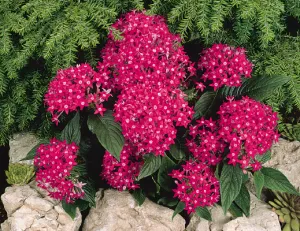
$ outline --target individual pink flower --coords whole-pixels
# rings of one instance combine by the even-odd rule
[[[254,158],[258,155],[262,155],[271,148],[272,144],[278,141],[279,135],[276,128],[278,120],[277,113],[272,111],[272,108],[259,102],[244,96],[241,100],[232,100],[222,104],[218,112],[220,116],[219,123],[220,128],[219,133],[220,137],[229,147],[229,153],[226,155],[229,160],[229,164],[236,165],[238,162],[243,169],[251,167],[255,171],[261,169],[261,164]]]
[[[210,84],[215,90],[225,85],[228,86],[240,86],[242,82],[241,77],[243,76],[250,79],[253,65],[247,58],[246,55],[246,50],[243,48],[238,47],[238,48],[231,47],[225,44],[215,44],[210,48],[204,50],[198,64],[199,69],[204,71],[202,78],[205,82],[209,80],[213,83]]]
[[[71,175],[73,167],[77,165],[76,160],[77,155],[78,147],[75,143],[69,144],[65,141],[60,141],[53,137],[49,144],[42,144],[37,148],[37,153],[34,159],[34,164],[37,168],[36,175],[36,181],[38,186],[48,191],[50,197],[60,200],[64,200],[68,203],[73,203],[77,199],[83,198],[84,194],[84,191],[82,187],[84,184],[78,180],[78,176]]]
[[[202,207],[211,206],[218,202],[220,197],[219,189],[220,189],[219,183],[210,167],[203,163],[199,163],[196,161],[191,159],[182,166],[182,170],[173,170],[171,174],[170,174],[172,178],[176,179],[175,182],[177,185],[176,189],[174,189],[174,197],[177,197],[181,201],[185,203],[185,209],[188,213],[195,212],[197,207]]]
[[[138,177],[140,170],[143,164],[143,161],[140,154],[138,153],[136,148],[126,142],[120,154],[120,162],[107,151],[105,153],[103,161],[103,170],[101,175],[108,183],[110,185],[120,191],[127,190],[134,190],[140,187],[136,182],[136,178]]]

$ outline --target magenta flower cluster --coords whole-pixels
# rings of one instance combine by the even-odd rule
[[[246,52],[244,48],[237,48],[231,47],[225,44],[215,44],[210,48],[204,50],[198,64],[199,69],[205,70],[201,78],[205,81],[209,80],[213,82],[210,84],[215,90],[225,85],[228,86],[241,86],[241,75],[250,79],[253,65],[246,57]],[[204,86],[200,83],[199,87]]]
[[[64,112],[67,114],[73,111],[81,110],[93,103],[95,110],[95,114],[99,114],[103,115],[103,112],[106,110],[103,106],[103,102],[108,100],[109,96],[110,98],[109,90],[107,91],[100,89],[101,84],[103,83],[104,79],[87,64],[82,64],[70,68],[58,71],[56,77],[50,82],[47,93],[45,95],[45,102],[48,107],[48,111],[52,114],[52,121],[58,124],[59,122],[59,116]]]
[[[147,153],[151,152],[157,155],[164,155],[164,152],[169,149],[170,144],[173,144],[176,136],[176,130],[175,126],[187,126],[191,119],[193,112],[184,99],[184,93],[179,89],[180,83],[186,76],[188,72],[194,73],[194,69],[192,65],[180,44],[180,40],[179,36],[171,34],[164,19],[159,16],[149,16],[142,13],[134,12],[130,12],[111,26],[122,33],[122,40],[115,40],[111,32],[108,42],[102,52],[103,61],[98,65],[98,69],[106,76],[108,71],[110,71],[110,79],[105,83],[108,87],[121,92],[115,105],[115,119],[121,123],[124,136],[129,142],[138,147],[138,152],[143,153]]]
[[[67,144],[66,141],[60,141],[54,138],[47,144],[41,144],[37,150],[34,160],[34,164],[37,169],[36,174],[36,181],[38,186],[48,191],[49,194],[52,198],[60,200],[64,200],[68,203],[73,203],[76,199],[83,198],[84,194],[82,187],[84,184],[78,180],[78,176],[72,176],[71,173],[73,167],[77,165],[76,160],[77,156],[76,154],[79,148],[75,143]]]
[[[219,191],[220,188],[219,183],[210,167],[204,163],[198,162],[194,160],[189,160],[182,166],[182,170],[173,170],[170,175],[176,180],[177,188],[173,190],[174,192],[174,197],[178,197],[181,201],[185,203],[185,209],[188,213],[195,212],[196,207],[203,207],[210,206],[214,204],[219,201],[220,194]]]
[[[143,160],[140,155],[137,151],[136,148],[131,145],[126,143],[123,148],[120,155],[120,162],[108,152],[106,151],[104,156],[103,163],[102,168],[103,166],[102,177],[107,180],[108,184],[117,189],[121,191],[124,190],[134,190],[140,187],[135,181],[139,174],[141,168],[143,164]]]
[[[228,145],[230,152],[226,155],[229,160],[228,163],[233,165],[240,164],[241,168],[245,169],[251,167],[254,172],[261,168],[261,164],[254,158],[258,155],[262,155],[271,148],[273,141],[278,142],[279,135],[276,129],[278,120],[277,113],[272,111],[272,108],[268,106],[247,97],[244,97],[240,100],[230,100],[222,104],[218,113],[220,117],[219,122],[220,129],[219,132],[220,138]]]

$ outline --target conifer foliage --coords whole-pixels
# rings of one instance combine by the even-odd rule
[[[215,0],[211,1],[205,0],[154,0],[151,6],[151,12],[166,15],[169,23],[175,31],[179,33],[184,37],[186,41],[200,38],[205,39],[207,43],[211,44],[217,41],[227,41],[231,39],[240,44],[244,44],[250,41],[250,39],[257,40],[262,47],[266,47],[269,43],[275,39],[276,35],[285,29],[284,17],[290,15],[300,18],[300,4],[298,0]]]
[[[40,0],[2,0],[0,6],[0,145],[5,143],[12,132],[28,128],[39,112],[45,117],[44,109],[41,108],[44,94],[47,86],[50,80],[55,74],[58,69],[65,68],[75,64],[81,59],[81,61],[96,64],[95,48],[105,40],[110,24],[114,22],[119,13],[127,11],[131,9],[143,9],[143,2],[139,0],[131,1],[120,0],[108,1],[92,1],[94,0],[80,1]],[[45,130],[49,130],[49,119],[43,119],[44,123],[39,126]]]

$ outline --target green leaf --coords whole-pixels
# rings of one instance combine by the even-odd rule
[[[250,195],[248,191],[248,190],[244,184],[242,184],[240,191],[238,195],[234,201],[242,210],[244,214],[248,217],[250,214]]]
[[[226,213],[231,204],[235,199],[238,195],[242,184],[243,173],[241,169],[238,165],[236,166],[229,165],[225,162],[220,177],[220,186],[221,200],[222,206],[224,213]]]
[[[21,159],[21,161],[26,160],[30,160],[34,159],[34,158],[36,154],[36,152],[38,148],[41,144],[47,144],[50,142],[47,140],[43,140],[41,141],[30,150],[27,154],[25,158]]]
[[[164,197],[160,198],[157,202],[158,204],[162,204],[166,206],[172,207],[177,205],[179,201],[180,200],[173,198]]]
[[[217,92],[212,91],[208,91],[203,94],[202,94],[200,98],[196,103],[194,108],[195,112],[193,116],[194,119],[205,116],[209,113],[218,100],[218,96]]]
[[[137,189],[132,192],[131,193],[131,194],[133,197],[137,202],[140,207],[144,202],[146,198],[146,197],[143,192],[142,189]]]
[[[97,137],[102,146],[111,154],[118,160],[120,160],[120,154],[124,145],[124,139],[122,133],[121,127],[118,123],[114,121],[114,118],[111,111],[107,111],[109,112],[105,113],[103,117],[102,117],[98,115],[90,115],[87,122],[89,128],[91,132],[93,132]]]
[[[67,214],[74,220],[74,219],[76,215],[76,211],[77,205],[69,203],[66,203],[64,199],[62,202],[62,207]]]
[[[171,145],[170,147],[170,151],[169,151],[173,158],[177,160],[181,160],[185,158],[185,153],[183,149],[181,149],[181,145],[177,142],[176,143]]]
[[[211,213],[210,212],[207,208],[208,207],[197,207],[196,210],[196,214],[200,217],[206,220],[211,221],[212,221]]]
[[[179,213],[183,211],[185,207],[185,203],[180,201],[177,205],[172,216],[172,221],[174,217]]]
[[[95,199],[96,191],[94,186],[92,182],[90,181],[86,181],[88,182],[84,182],[87,184],[83,186],[83,189],[85,193],[83,198],[81,199],[88,202],[89,202],[89,206],[92,207],[94,207],[96,204]]]
[[[291,77],[275,76],[256,76],[249,79],[244,79],[242,85],[239,87],[224,87],[222,88],[220,93],[224,96],[234,96],[238,97],[242,96],[246,96],[246,95],[253,99],[261,101],[270,95],[270,93],[290,81]]]
[[[219,174],[220,170],[220,165],[219,163],[216,167],[214,174],[214,175],[219,181],[220,177],[220,172]]]
[[[89,206],[89,202],[85,201],[81,199],[79,199],[75,201],[74,205],[79,208],[80,211],[82,211],[86,210]]]
[[[249,179],[248,173],[244,174],[243,175],[242,183],[244,183],[248,181]]]
[[[254,183],[256,190],[256,195],[259,200],[261,197],[262,187],[263,189],[264,183],[264,176],[261,171],[257,171],[255,172],[254,173]]]
[[[77,165],[72,168],[71,175],[74,176],[83,176],[88,174],[86,164],[79,164]]]
[[[70,143],[74,142],[79,145],[81,137],[80,124],[80,115],[78,111],[75,116],[72,119],[66,126],[63,130],[61,134],[61,139],[63,140],[67,140],[68,143]]]
[[[269,189],[276,191],[285,192],[287,193],[299,195],[299,193],[298,192],[285,176],[279,171],[275,169],[271,168],[263,167],[261,170],[261,172],[264,176],[264,186]]]
[[[161,157],[162,156],[156,156],[152,154],[149,154],[144,156],[144,164],[142,168],[138,177],[138,180],[142,180],[141,179],[151,175],[157,171],[160,167],[162,162]]]
[[[238,217],[243,217],[243,211],[233,202],[230,207],[229,210],[229,211],[235,218]]]
[[[271,152],[269,149],[267,152],[262,155],[256,155],[255,159],[261,163],[263,164],[270,160],[271,158]]]
[[[162,162],[159,169],[157,181],[161,187],[167,191],[172,191],[172,187],[174,183],[174,180],[168,175],[170,172],[176,165],[166,154],[163,158],[162,156]]]

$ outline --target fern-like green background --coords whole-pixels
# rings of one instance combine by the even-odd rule
[[[95,66],[99,56],[99,51],[104,44],[110,26],[121,14],[133,9],[141,10],[146,7],[148,14],[160,14],[165,16],[171,30],[181,35],[185,43],[192,43],[206,46],[218,42],[225,42],[231,45],[240,45],[246,47],[252,60],[255,64],[255,73],[260,74],[291,76],[292,80],[267,100],[281,115],[281,130],[287,134],[290,139],[300,139],[295,130],[299,121],[294,118],[300,110],[299,41],[294,31],[292,37],[288,36],[290,32],[286,21],[290,19],[300,23],[300,0],[294,0],[144,0],[80,0],[73,1],[61,0],[0,0],[0,145],[6,143],[12,133],[22,130],[33,129],[43,136],[51,135],[52,125],[49,116],[45,111],[43,97],[49,82],[58,69],[65,68],[80,62],[87,62]]]

